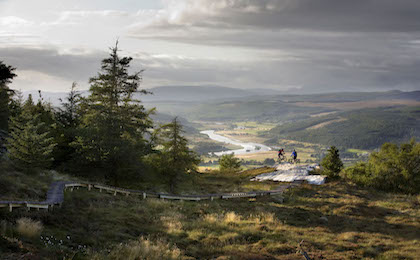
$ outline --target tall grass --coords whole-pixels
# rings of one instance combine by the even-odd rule
[[[17,233],[24,237],[29,238],[33,238],[39,236],[43,229],[43,224],[39,221],[31,220],[33,219],[23,217],[17,220],[17,224],[16,229]]]
[[[229,212],[225,214],[224,221],[226,223],[236,223],[240,221],[241,220],[241,216],[236,214],[235,212]]]
[[[138,239],[138,240],[119,245],[112,250],[107,256],[98,254],[92,257],[92,259],[99,260],[99,259],[116,260],[135,260],[139,259],[156,260],[166,259],[169,260],[181,259],[181,251],[176,246],[168,244],[161,240],[153,241],[147,238],[142,237]]]

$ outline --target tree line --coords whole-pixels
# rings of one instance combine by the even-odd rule
[[[151,118],[154,109],[147,110],[138,98],[139,94],[151,94],[140,88],[143,70],[132,73],[128,72],[132,58],[118,56],[118,41],[107,58],[103,59],[98,74],[89,80],[90,87],[88,96],[83,97],[77,89],[77,84],[73,83],[69,92],[59,108],[55,108],[48,102],[44,101],[40,91],[37,103],[30,94],[26,101],[19,92],[12,90],[9,86],[16,74],[15,68],[0,61],[0,118],[1,162],[10,164],[15,168],[28,174],[35,174],[44,169],[57,169],[94,180],[101,178],[115,185],[141,179],[151,172],[164,175],[172,192],[176,187],[177,180],[181,174],[194,171],[200,161],[198,156],[188,148],[188,141],[183,135],[182,126],[175,117],[169,124],[156,126]]]

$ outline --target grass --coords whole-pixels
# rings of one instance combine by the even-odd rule
[[[15,222],[17,223],[16,230],[18,234],[24,237],[29,238],[33,238],[39,236],[42,231],[43,227],[42,223],[39,221],[35,221],[29,218],[24,217],[19,219]]]
[[[205,194],[212,193],[235,192],[243,192],[255,190],[269,190],[282,184],[271,182],[264,183],[248,181],[253,177],[263,173],[271,172],[275,169],[268,167],[263,167],[257,169],[247,170],[240,172],[221,172],[217,170],[200,174],[192,175],[187,178],[179,185],[178,189],[180,193],[189,194]]]
[[[369,150],[353,149],[347,149],[348,152],[358,154],[362,154],[369,153]]]
[[[97,260],[105,259],[120,260],[131,260],[142,259],[155,260],[168,259],[166,260],[180,259],[181,251],[176,247],[159,240],[157,241],[152,241],[146,238],[141,237],[137,240],[131,241],[127,243],[121,244],[117,246],[108,254],[101,253],[97,253],[92,256],[92,259]]]
[[[0,198],[3,200],[41,200],[45,199],[45,195],[51,182],[59,179],[64,177],[56,172],[50,171],[45,171],[38,175],[29,175],[18,172],[10,168],[7,167],[0,169],[2,172],[0,175]]]
[[[140,260],[145,252],[162,259],[249,259],[302,259],[302,256],[296,253],[299,242],[304,240],[303,247],[312,259],[417,259],[420,252],[420,196],[412,196],[384,193],[358,187],[342,182],[335,182],[320,186],[303,185],[287,192],[282,203],[272,197],[263,197],[256,199],[221,200],[197,202],[173,201],[120,196],[82,189],[71,192],[66,192],[64,205],[49,213],[32,211],[14,210],[11,214],[4,210],[0,210],[0,219],[11,221],[24,217],[42,221],[44,227],[41,236],[65,241],[59,245],[45,247],[38,237],[23,241],[23,248],[42,258],[59,259],[78,256],[74,259],[124,259],[137,256]],[[249,182],[249,177],[270,170],[265,168],[252,171],[225,174],[218,172],[192,176],[177,188],[182,192],[187,193],[218,192],[232,189],[240,191],[271,188],[276,184]],[[13,242],[14,237],[7,237],[10,247],[20,241]]]

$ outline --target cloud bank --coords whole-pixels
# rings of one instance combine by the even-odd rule
[[[55,79],[53,88],[61,89],[71,81],[87,82],[88,78],[96,74],[101,59],[106,57],[106,47],[119,37],[124,54],[133,56],[135,60],[134,69],[145,68],[144,87],[160,85],[189,85],[212,84],[243,88],[273,88],[285,90],[298,87],[304,92],[348,91],[401,89],[406,90],[419,90],[420,50],[420,2],[412,0],[252,0],[163,0],[157,5],[148,1],[143,8],[138,2],[134,8],[127,8],[127,3],[116,4],[106,0],[93,6],[78,0],[76,7],[65,1],[64,8],[54,7],[54,12],[46,13],[43,4],[53,4],[48,0],[39,1],[39,16],[18,10],[25,1],[2,0],[0,4],[0,10],[9,10],[9,12],[0,11],[0,43],[5,43],[0,50],[0,58],[28,74],[36,72],[39,77],[47,75]]]

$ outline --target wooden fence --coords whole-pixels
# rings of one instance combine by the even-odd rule
[[[204,200],[224,199],[247,198],[252,198],[264,196],[277,195],[282,194],[285,190],[297,185],[297,183],[292,183],[288,185],[280,185],[276,190],[262,191],[240,192],[213,194],[195,195],[180,195],[161,193],[148,192],[144,191],[120,188],[106,185],[86,182],[57,181],[52,183],[47,193],[46,200],[44,201],[0,201],[0,208],[7,208],[11,213],[14,208],[26,208],[27,210],[34,209],[38,210],[43,209],[47,210],[51,209],[55,206],[60,206],[64,201],[64,191],[67,190],[73,191],[74,189],[87,188],[88,190],[97,189],[101,192],[107,192],[112,194],[115,196],[119,194],[126,196],[139,196],[144,199],[151,197],[156,198],[171,200],[199,201]]]

